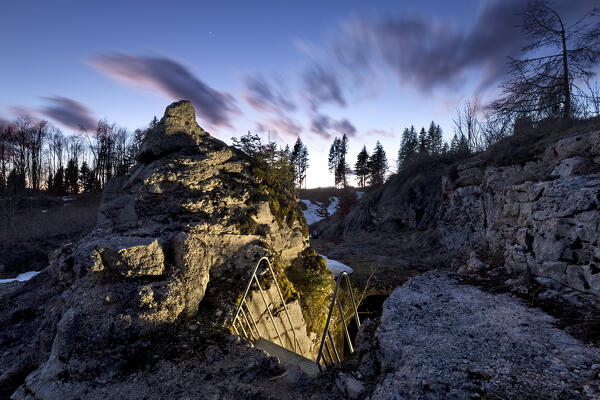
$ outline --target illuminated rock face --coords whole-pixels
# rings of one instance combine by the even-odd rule
[[[197,125],[191,102],[183,101],[169,105],[162,120],[144,139],[137,163],[127,175],[113,179],[103,192],[97,227],[80,241],[55,253],[47,270],[52,280],[65,288],[55,323],[56,329],[48,360],[27,378],[27,390],[41,393],[66,374],[85,381],[102,369],[102,374],[118,374],[129,362],[127,353],[136,352],[141,342],[166,326],[193,318],[221,327],[234,308],[236,298],[243,290],[258,259],[266,255],[276,258],[284,269],[309,245],[303,220],[280,223],[272,213],[267,199],[259,193],[259,183],[251,172],[250,162],[246,155],[209,135]],[[178,341],[176,333],[169,340]]]

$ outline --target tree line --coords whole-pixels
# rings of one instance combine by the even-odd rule
[[[20,193],[27,189],[38,191],[43,190],[59,195],[101,191],[112,177],[125,174],[133,164],[142,140],[148,129],[152,129],[159,122],[155,116],[146,129],[137,129],[131,132],[115,123],[110,123],[106,120],[99,121],[94,132],[82,131],[66,136],[61,129],[44,120],[34,122],[30,117],[22,116],[12,121],[0,119],[0,194],[12,195]]]

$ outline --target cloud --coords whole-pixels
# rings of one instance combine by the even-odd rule
[[[211,124],[217,126],[231,126],[231,118],[240,113],[233,98],[229,93],[218,91],[210,87],[195,76],[184,66],[168,58],[160,57],[136,56],[120,53],[112,53],[95,57],[90,63],[109,76],[136,86],[152,86],[173,100],[187,99],[192,102],[199,117]]]
[[[95,131],[97,124],[97,120],[92,116],[92,112],[82,103],[66,97],[56,96],[45,98],[50,104],[40,109],[39,112],[49,118],[71,129],[78,130],[82,128],[89,132]]]
[[[342,68],[363,75],[370,74],[380,61],[391,69],[402,83],[406,83],[426,92],[439,87],[452,88],[467,80],[472,69],[478,71],[477,93],[507,77],[507,56],[518,56],[528,39],[519,29],[519,16],[526,3],[520,0],[498,0],[483,3],[478,11],[474,24],[465,30],[451,20],[442,21],[426,17],[389,16],[374,18],[352,18],[343,25],[343,34],[333,38],[331,46],[337,62]],[[567,21],[573,22],[586,11],[593,8],[594,0],[581,0],[576,8],[567,0],[554,1],[556,8]]]
[[[281,84],[279,81],[277,89],[272,85],[261,75],[256,74],[244,78],[243,82],[246,87],[246,91],[244,92],[243,96],[247,103],[256,110],[270,112],[279,113],[288,111],[294,111],[296,108],[295,104],[282,93]]]
[[[275,118],[269,118],[264,122],[257,122],[255,130],[261,133],[265,133],[269,132],[276,135],[275,138],[280,141],[284,141],[284,137],[295,138],[299,137],[303,129],[302,125],[297,121],[289,117],[281,115]]]
[[[345,134],[350,137],[355,136],[357,132],[356,128],[347,119],[335,120],[323,114],[316,114],[311,121],[311,131],[328,140],[332,136],[331,131],[341,134]]]
[[[347,104],[340,84],[334,72],[325,68],[323,65],[315,64],[303,72],[301,77],[304,85],[305,94],[308,99],[312,109],[316,111],[321,104],[328,103],[333,103],[345,108]]]

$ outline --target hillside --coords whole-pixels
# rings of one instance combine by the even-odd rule
[[[598,312],[600,289],[600,216],[598,209],[600,202],[600,135],[595,121],[580,123],[568,129],[552,125],[544,126],[507,138],[484,152],[460,159],[445,157],[423,160],[392,176],[383,186],[367,193],[344,219],[334,217],[316,224],[311,230],[316,233],[313,243],[322,253],[348,264],[366,279],[371,270],[375,269],[374,291],[388,292],[409,277],[434,268],[458,271],[492,290],[511,291],[573,322],[580,316],[585,320],[576,330],[597,344],[600,339],[598,321],[585,315]]]

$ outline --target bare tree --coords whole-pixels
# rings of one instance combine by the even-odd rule
[[[454,123],[454,130],[457,137],[464,137],[467,141],[469,151],[480,151],[485,149],[485,145],[480,134],[480,124],[477,118],[478,110],[478,101],[476,97],[474,100],[466,100],[462,108],[457,108],[456,112],[456,116],[453,121]]]
[[[31,165],[31,170],[30,174],[31,178],[31,188],[35,190],[40,190],[42,177],[42,155],[44,141],[47,135],[48,121],[42,120],[35,125],[31,131],[30,149]]]
[[[533,114],[539,117],[556,117],[560,116],[564,119],[573,118],[573,86],[577,89],[579,84],[594,75],[591,67],[597,63],[600,57],[600,22],[589,22],[598,12],[597,8],[568,26],[549,0],[534,0],[529,3],[522,13],[520,27],[524,34],[532,41],[522,49],[527,57],[522,59],[509,57],[509,70],[513,76],[512,80],[502,84],[503,97],[493,103],[493,107],[500,112],[515,114]]]

